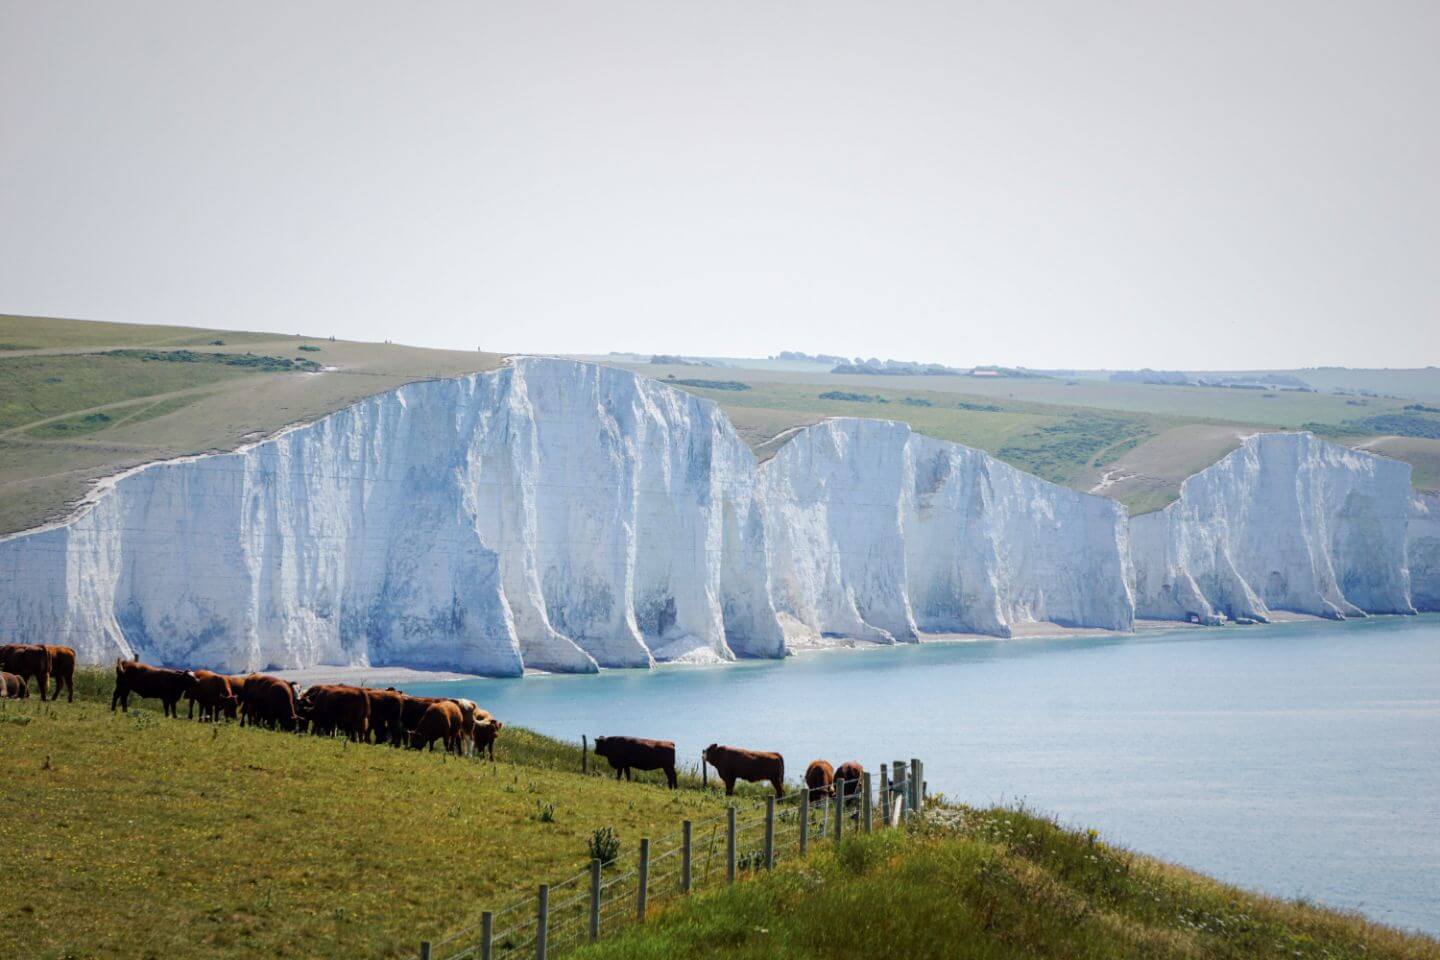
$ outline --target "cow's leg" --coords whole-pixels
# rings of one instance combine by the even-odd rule
[[[49,680],[48,674],[41,673],[37,673],[36,676],[40,689],[42,702],[47,701],[47,691]]]
[[[121,698],[121,688],[118,684],[112,694],[112,702],[111,707],[113,713]]]
[[[66,683],[68,695],[68,699],[67,702],[73,703],[74,698],[73,677],[73,673],[66,678]]]
[[[725,788],[727,796],[733,795],[735,784],[735,777],[724,777]]]
[[[781,780],[777,779],[772,779],[771,782],[775,790],[777,798],[784,798],[783,784]]]
[[[671,765],[664,768],[666,774],[668,787],[671,789],[678,789],[678,784],[675,766]]]

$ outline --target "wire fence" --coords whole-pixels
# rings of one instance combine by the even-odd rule
[[[699,822],[683,821],[680,830],[655,838],[643,838],[636,849],[605,864],[594,858],[588,868],[559,881],[528,890],[497,910],[483,912],[480,922],[454,932],[439,941],[421,943],[420,960],[548,960],[643,921],[654,908],[703,889],[729,884],[772,868],[777,863],[801,858],[825,842],[836,842],[848,835],[899,826],[923,811],[925,788],[921,760],[882,765],[878,782],[867,772],[857,785],[814,789],[807,787],[761,801],[733,799],[723,815]]]

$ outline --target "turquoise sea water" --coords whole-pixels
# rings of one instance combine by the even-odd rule
[[[409,690],[471,696],[503,719],[563,738],[620,733],[670,739],[691,762],[709,741],[783,751],[792,777],[812,758],[858,759],[870,770],[894,758],[923,757],[930,789],[974,804],[1023,801],[1075,825],[1096,827],[1109,840],[1253,889],[1355,909],[1385,923],[1440,934],[1440,616],[1147,632],[1132,637],[966,642],[829,652],[721,667],[665,667],[658,670],[412,685]]]

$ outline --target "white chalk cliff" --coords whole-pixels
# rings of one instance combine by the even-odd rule
[[[1039,621],[1122,630],[1132,627],[1133,605],[1127,580],[1125,514],[1119,503],[1069,490],[1019,471],[979,451],[913,433],[906,424],[887,421],[836,418],[801,431],[760,469],[760,489],[770,549],[772,591],[777,608],[811,633],[889,642],[916,639],[920,632],[969,632],[1008,636],[1014,623]]]
[[[1128,523],[1119,504],[1050,484],[962,446],[914,434],[903,423],[834,419],[802,430],[761,466],[717,406],[654,381],[595,364],[531,358],[489,374],[411,384],[233,453],[151,465],[120,476],[69,522],[0,540],[0,639],[69,643],[87,662],[134,654],[150,661],[234,670],[336,665],[440,667],[496,675],[785,655],[787,642],[836,636],[880,642],[909,641],[932,631],[1008,635],[1015,625],[1036,621],[1124,630],[1140,617],[1263,616],[1280,609],[1334,616],[1440,608],[1440,501],[1409,494],[1409,468],[1300,435],[1261,436],[1187,482],[1179,503]]]
[[[1160,511],[1131,519],[1130,527],[1137,612],[1141,618],[1209,620],[1216,617],[1267,620],[1273,609],[1332,618],[1378,613],[1413,613],[1406,543],[1411,506],[1410,465],[1354,451],[1305,434],[1267,434],[1248,438],[1238,450],[1183,482],[1179,500]]]

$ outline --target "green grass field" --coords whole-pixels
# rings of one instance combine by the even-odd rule
[[[0,701],[0,845],[7,863],[0,875],[0,924],[5,944],[35,958],[413,957],[420,939],[438,941],[543,883],[571,876],[587,864],[590,832],[609,825],[621,836],[623,858],[632,858],[639,837],[670,834],[684,818],[701,822],[724,813],[724,795],[683,775],[680,791],[665,790],[652,773],[629,785],[593,770],[582,776],[577,747],[508,727],[500,740],[497,763],[163,717],[153,700],[112,715],[108,672],[87,669],[78,677],[76,702]],[[830,840],[815,839],[811,859],[785,862],[771,875],[746,869],[735,888],[714,884],[687,900],[656,896],[647,923],[576,955],[606,958],[771,957],[1019,958],[1023,957],[1438,958],[1440,945],[1368,923],[1359,917],[1249,894],[1079,834],[1022,811],[952,808],[937,799],[934,816],[923,829],[848,839],[836,853]]]
[[[587,841],[592,829],[611,825],[630,854],[641,835],[669,833],[682,821],[723,813],[724,796],[685,777],[681,791],[665,790],[654,773],[626,785],[594,772],[581,776],[579,748],[507,727],[497,747],[497,763],[267,731],[162,718],[156,700],[126,714],[109,712],[110,673],[86,670],[77,684],[77,702],[0,701],[0,754],[6,762],[0,785],[0,849],[7,851],[0,877],[0,926],[4,943],[34,958],[296,957],[303,958],[395,957],[478,919],[480,911],[511,900],[517,887],[573,873],[588,864]],[[553,821],[541,819],[544,804],[553,805]]]
[[[580,953],[587,960],[696,960],[722,955],[735,960],[809,960],[813,958],[865,957],[880,960],[1029,960],[1036,958],[1183,960],[1341,960],[1347,958],[1430,960],[1440,956],[1440,942],[1376,926],[1360,917],[1247,893],[1204,877],[1098,841],[1093,835],[1062,830],[1048,819],[1017,810],[945,808],[923,829],[879,833],[844,840],[837,851],[827,841],[811,858],[782,865],[771,875],[699,896]]]

